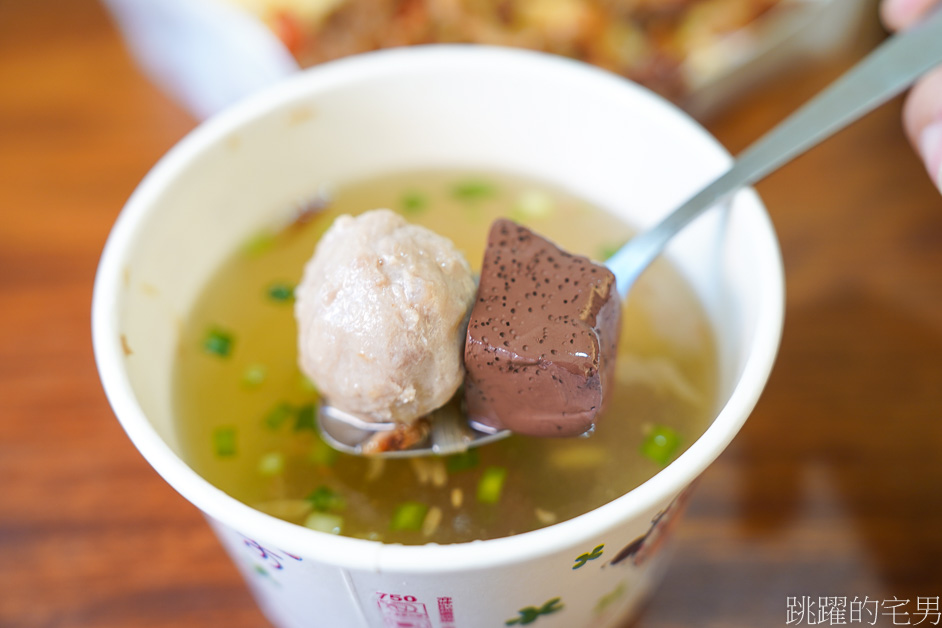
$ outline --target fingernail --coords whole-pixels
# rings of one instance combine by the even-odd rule
[[[942,119],[930,124],[923,129],[919,136],[918,149],[923,160],[937,187],[942,188]]]

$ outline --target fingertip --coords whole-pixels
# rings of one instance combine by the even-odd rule
[[[886,28],[891,31],[896,31],[901,29],[899,13],[900,9],[896,6],[900,3],[899,0],[883,0],[879,6],[879,13],[881,21]]]
[[[887,28],[894,31],[906,29],[919,20],[938,0],[883,0],[880,6],[880,13],[881,19]]]
[[[942,66],[929,73],[918,81],[907,97],[903,110],[903,121],[905,130],[912,143],[918,147],[921,131],[935,121],[942,121]]]
[[[936,185],[942,189],[942,66],[930,73],[918,82],[909,95],[903,108],[903,125],[909,140],[917,151]]]

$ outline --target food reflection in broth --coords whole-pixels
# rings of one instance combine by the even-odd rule
[[[386,206],[454,241],[475,270],[480,266],[489,225],[502,215],[527,225],[565,249],[597,260],[607,258],[632,232],[618,218],[552,186],[507,174],[422,171],[380,177],[339,187],[323,207],[317,206],[289,228],[254,235],[216,271],[184,323],[175,370],[175,411],[185,459],[202,476],[228,494],[264,512],[315,529],[355,537],[407,544],[464,542],[526,532],[583,514],[608,502],[650,478],[685,449],[704,431],[714,413],[717,355],[710,326],[691,289],[666,261],[658,260],[636,284],[624,306],[614,394],[594,433],[588,438],[546,439],[517,436],[456,456],[386,461],[340,454],[321,441],[315,430],[317,391],[299,372],[292,292],[317,241],[336,216]]]

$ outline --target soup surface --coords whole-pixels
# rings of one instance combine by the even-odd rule
[[[332,192],[329,201],[312,201],[289,226],[255,235],[216,271],[184,323],[175,369],[175,411],[184,457],[197,472],[228,494],[264,512],[308,527],[349,536],[405,544],[465,542],[526,532],[583,514],[616,498],[648,479],[693,442],[709,424],[715,407],[716,354],[711,329],[692,291],[666,261],[658,260],[633,288],[623,308],[623,324],[613,397],[595,432],[586,438],[545,439],[516,436],[454,457],[380,461],[337,453],[321,441],[315,429],[317,392],[298,370],[293,290],[318,240],[336,216],[385,206],[453,240],[475,270],[480,266],[491,220],[504,215],[528,226],[569,251],[598,260],[607,258],[632,232],[616,217],[549,185],[505,174],[425,171],[401,173],[343,186]]]

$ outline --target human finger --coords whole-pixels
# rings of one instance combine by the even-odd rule
[[[942,66],[926,75],[914,86],[905,103],[903,113],[904,128],[913,146],[917,149],[936,185],[942,190]]]
[[[902,30],[916,23],[934,5],[939,4],[941,0],[884,0],[880,6],[881,17],[885,25],[892,30]]]

